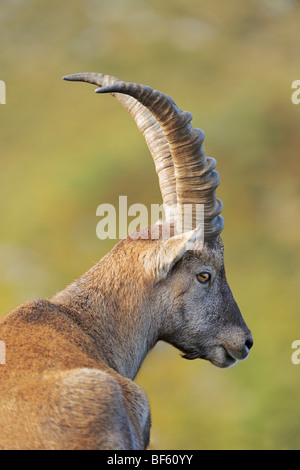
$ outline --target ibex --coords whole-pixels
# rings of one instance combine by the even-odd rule
[[[0,338],[6,346],[6,364],[0,365],[1,390],[0,407],[0,449],[75,449],[140,450],[148,448],[151,423],[149,405],[145,392],[133,381],[147,353],[161,340],[178,348],[186,359],[202,358],[221,368],[231,367],[239,360],[246,359],[253,344],[252,335],[244,321],[226,280],[223,257],[223,244],[220,236],[224,223],[221,213],[223,203],[215,197],[220,178],[215,170],[216,160],[206,157],[203,145],[204,133],[190,125],[192,115],[179,109],[171,98],[147,86],[124,82],[111,76],[97,73],[66,75],[65,80],[86,82],[99,86],[96,92],[113,94],[131,114],[145,138],[156,167],[166,216],[164,221],[142,229],[138,236],[123,239],[87,273],[48,300],[35,300],[24,304],[2,318],[0,324]],[[181,232],[176,229],[184,205],[204,204],[204,226],[192,226],[190,230]],[[172,230],[168,238],[162,237],[164,224],[169,224]]]

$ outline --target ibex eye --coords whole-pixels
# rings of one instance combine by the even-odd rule
[[[209,282],[211,278],[211,277],[210,273],[206,272],[202,272],[202,273],[197,274],[197,278],[200,283],[204,284]]]

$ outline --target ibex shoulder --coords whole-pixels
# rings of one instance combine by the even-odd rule
[[[76,449],[136,450],[145,448],[144,435],[148,436],[150,429],[144,429],[145,425],[137,410],[144,408],[144,400],[133,389],[140,389],[137,385],[126,379],[126,387],[123,387],[122,377],[104,370],[89,368],[80,368],[66,371],[48,371],[42,374],[26,374],[25,383],[20,383],[11,390],[9,394],[5,394],[0,401],[0,427],[5,430],[0,437],[0,449]],[[21,434],[18,421],[19,413],[18,401],[20,394],[27,396],[23,411],[23,425]],[[129,399],[128,393],[138,399],[132,403]],[[3,423],[11,423],[4,427]],[[148,413],[148,406],[144,412]],[[28,407],[30,414],[26,413]],[[43,403],[42,408],[39,401]]]

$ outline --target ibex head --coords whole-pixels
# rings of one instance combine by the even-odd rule
[[[228,367],[247,357],[253,344],[252,335],[245,323],[228,285],[225,274],[222,241],[220,235],[223,229],[222,204],[216,197],[216,190],[220,181],[218,173],[214,169],[217,162],[212,158],[207,158],[203,147],[204,133],[199,129],[194,129],[190,123],[192,115],[179,109],[170,97],[147,86],[124,82],[114,77],[102,74],[86,73],[66,76],[64,80],[83,81],[99,86],[96,93],[110,93],[117,98],[133,117],[144,136],[154,161],[159,180],[166,217],[166,223],[173,231],[167,240],[163,235],[165,225],[161,224],[146,228],[133,240],[129,238],[121,242],[122,251],[128,243],[128,250],[135,262],[136,276],[144,278],[151,301],[147,301],[147,308],[151,307],[153,313],[151,321],[156,323],[156,341],[160,339],[168,342],[183,352],[183,357],[190,359],[201,358],[209,360],[218,367]],[[183,226],[184,208],[188,205],[190,212],[190,228],[182,233],[177,228]],[[204,222],[202,226],[197,225],[196,209],[200,203],[204,208]],[[151,236],[144,236],[146,231]]]

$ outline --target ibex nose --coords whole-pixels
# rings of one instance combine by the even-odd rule
[[[253,345],[253,338],[251,332],[248,330],[247,334],[245,336],[239,335],[239,337],[229,345],[228,342],[225,347],[227,351],[234,359],[239,360],[245,360],[248,356]]]
[[[251,333],[249,333],[246,338],[245,341],[244,345],[245,357],[246,359],[248,356],[251,348],[252,348],[254,341],[253,343],[253,338]]]
[[[250,350],[252,347],[254,343],[253,338],[252,336],[247,339],[246,340],[245,344],[246,348],[250,351]]]

